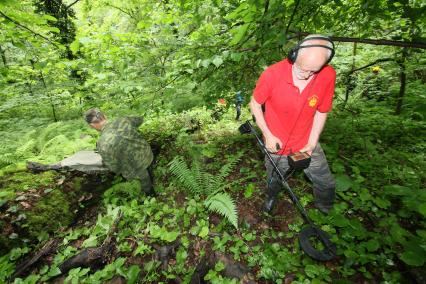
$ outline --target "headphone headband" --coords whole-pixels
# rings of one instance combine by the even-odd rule
[[[335,51],[335,46],[333,42],[329,37],[323,36],[312,36],[314,37],[309,37],[304,39],[297,44],[297,46],[291,49],[288,56],[288,60],[293,64],[296,60],[298,55],[298,51],[303,48],[316,47],[320,47],[325,48],[331,51],[331,53],[328,59],[325,63],[324,65],[328,64],[332,59],[334,57]],[[316,39],[325,40],[331,43],[332,47],[325,45],[318,44],[306,45],[302,45],[302,44],[307,41],[314,40]]]

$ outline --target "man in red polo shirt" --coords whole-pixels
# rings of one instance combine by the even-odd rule
[[[287,155],[300,151],[311,155],[311,164],[304,170],[309,179],[313,182],[315,202],[316,207],[323,212],[327,213],[332,207],[335,193],[335,182],[330,170],[324,153],[318,141],[327,117],[327,113],[331,110],[336,76],[335,70],[327,64],[334,55],[334,46],[329,38],[319,35],[310,35],[300,42],[290,53],[288,58],[269,67],[263,72],[258,81],[250,103],[250,107],[258,125],[263,134],[265,145],[280,169],[284,172],[289,168]],[[281,188],[281,184],[268,159],[265,158],[268,179],[267,196],[263,211],[271,212],[277,195]],[[264,112],[261,106],[264,105]]]

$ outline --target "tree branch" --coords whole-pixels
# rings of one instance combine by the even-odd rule
[[[45,36],[38,33],[23,25],[8,16],[1,11],[0,10],[0,15],[2,16],[9,21],[13,23],[19,27],[28,31],[35,35],[36,35],[42,38],[50,43],[55,46],[58,47],[57,44],[56,44],[50,40],[50,39]]]
[[[132,18],[133,19],[135,19],[135,17],[129,12],[121,8],[111,4],[107,4],[107,6],[109,6],[118,10],[125,14],[126,14]]]
[[[353,73],[364,69],[377,64],[378,63],[392,61],[396,61],[396,59],[394,58],[382,58],[370,63],[358,68],[354,69],[347,73],[348,75],[353,74]]]
[[[412,42],[400,41],[381,39],[370,39],[358,38],[346,37],[330,36],[330,39],[337,42],[355,42],[367,44],[378,45],[394,46],[401,47],[415,48],[426,49],[426,43],[424,42]],[[290,39],[295,38],[301,36],[306,36],[312,33],[304,32],[296,32],[294,36],[289,37],[286,39]]]
[[[67,6],[66,5],[66,10],[67,10],[75,4],[81,0],[75,0],[74,2]]]
[[[287,35],[288,32],[291,24],[295,15],[297,9],[300,3],[300,0],[298,0],[296,3],[291,16],[285,31],[285,35]]]

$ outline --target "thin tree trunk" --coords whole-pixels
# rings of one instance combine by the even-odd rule
[[[55,107],[53,100],[52,95],[48,93],[48,95],[50,102],[52,110],[53,117],[55,122],[59,121],[57,119]],[[47,91],[47,88],[42,71],[40,71],[40,78],[46,91]]]
[[[343,104],[343,108],[345,108],[349,98],[349,94],[351,90],[351,89],[349,86],[349,84],[354,83],[350,80],[354,78],[350,75],[349,75],[345,78],[346,82],[346,89],[344,102]],[[350,74],[352,74],[355,69],[355,60],[357,48],[357,42],[354,42],[353,46],[352,63]]]
[[[405,63],[408,51],[407,48],[404,48],[402,54],[401,60],[398,63],[400,67],[400,88],[398,96],[396,101],[396,105],[395,114],[398,115],[400,114],[402,109],[403,99],[405,95],[406,83],[406,68]]]
[[[0,47],[0,53],[4,66],[7,67],[7,62],[5,54],[5,51],[3,50],[1,44]]]

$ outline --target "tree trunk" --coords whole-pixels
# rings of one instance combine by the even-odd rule
[[[404,48],[402,54],[401,60],[398,63],[400,67],[400,88],[398,96],[396,100],[396,105],[395,114],[398,115],[401,113],[404,95],[405,95],[406,83],[406,68],[405,63],[408,51],[407,48]]]
[[[49,100],[51,105],[53,117],[55,122],[59,121],[57,120],[56,111],[52,96],[51,94],[48,94]],[[47,88],[42,71],[40,71],[40,78],[46,91],[47,91]]]
[[[348,86],[353,83],[355,83],[350,80],[354,78],[350,75],[348,75],[345,79],[346,83],[345,100],[344,98],[343,108],[345,108],[349,98],[349,94],[352,90],[352,86]],[[354,72],[355,68],[355,60],[357,48],[357,42],[354,42],[353,45],[352,64],[350,74],[351,74]]]
[[[0,53],[4,66],[7,67],[7,62],[5,54],[5,51],[3,50],[1,44],[0,47]]]

